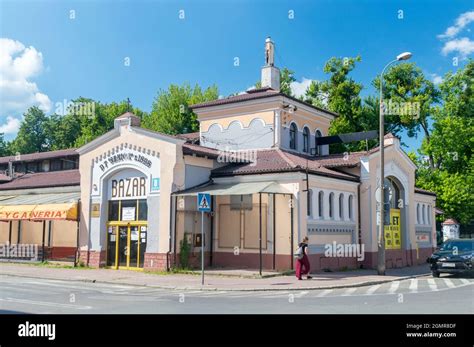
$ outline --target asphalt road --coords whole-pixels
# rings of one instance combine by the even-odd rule
[[[167,314],[188,313],[195,313],[199,314],[214,313],[230,314],[235,313],[286,313],[351,314],[376,313],[380,314],[395,313],[433,313],[444,314],[451,313],[474,314],[474,279],[448,275],[440,278],[423,277],[370,286],[350,288],[300,291],[266,291],[254,292],[232,291],[181,291],[158,289],[148,287],[40,279],[9,276],[0,276],[0,314],[19,313],[65,313],[69,314],[120,313]]]

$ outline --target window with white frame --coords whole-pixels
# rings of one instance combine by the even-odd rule
[[[333,219],[334,217],[334,193],[331,192],[329,196],[329,218]]]
[[[318,196],[318,215],[320,218],[324,218],[324,193],[323,191],[319,191]]]
[[[350,195],[348,201],[348,206],[349,218],[352,222],[353,218],[353,197],[354,196]]]
[[[304,127],[303,132],[303,152],[308,153],[309,153],[310,143],[310,131],[308,127]]]
[[[298,133],[297,127],[295,123],[292,123],[290,126],[290,149],[292,149],[296,150],[297,148],[297,131]]]
[[[340,220],[344,220],[344,195],[341,193],[339,196],[339,216]]]
[[[316,155],[322,155],[322,147],[323,146],[320,145],[316,146]],[[315,133],[315,136],[317,142],[317,138],[322,137],[322,135],[321,131],[317,130]]]

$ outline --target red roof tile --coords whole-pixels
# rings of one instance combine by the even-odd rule
[[[62,150],[51,151],[45,152],[41,152],[25,154],[21,154],[19,160],[16,160],[15,156],[0,157],[0,164],[4,164],[10,162],[8,161],[31,161],[47,159],[52,159],[60,157],[71,156],[79,156],[75,149],[64,149]]]
[[[6,183],[0,184],[0,190],[21,189],[26,189],[48,187],[68,186],[79,185],[80,183],[80,177],[79,170],[67,170],[25,174],[14,179]]]
[[[421,194],[437,196],[437,194],[435,192],[426,190],[416,187],[415,188],[415,193],[419,193]]]
[[[309,103],[303,101],[270,88],[261,88],[259,89],[250,90],[242,94],[232,96],[224,98],[206,102],[193,105],[190,106],[191,109],[195,109],[213,106],[235,103],[243,102],[253,100],[267,98],[277,96],[283,96],[290,99],[294,101],[305,105],[311,108],[328,113],[336,117],[338,116],[338,114],[315,106]]]

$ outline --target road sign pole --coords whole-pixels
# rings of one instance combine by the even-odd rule
[[[201,215],[201,264],[202,270],[201,268],[202,276],[202,285],[204,285],[204,213],[202,210]]]

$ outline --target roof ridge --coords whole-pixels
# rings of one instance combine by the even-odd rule
[[[297,165],[289,158],[288,157],[281,149],[277,148],[276,151],[280,156],[285,161],[290,164],[291,167],[299,167],[299,165]]]

